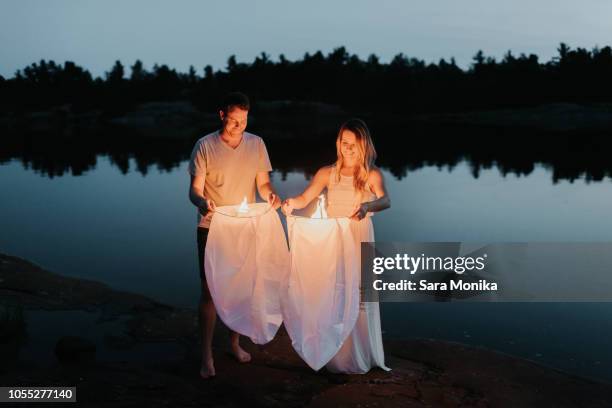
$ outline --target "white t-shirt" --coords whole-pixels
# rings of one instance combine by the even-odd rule
[[[220,131],[216,131],[203,137],[197,141],[192,152],[188,170],[194,176],[205,176],[204,195],[207,199],[213,200],[217,206],[232,205],[240,204],[245,197],[249,203],[255,202],[256,184],[256,176],[258,172],[272,171],[271,165],[265,145],[262,139],[258,136],[245,132],[239,145],[234,149],[221,140]],[[205,216],[201,216],[198,210],[198,226],[208,228],[212,217],[210,212]]]

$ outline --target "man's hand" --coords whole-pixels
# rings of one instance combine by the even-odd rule
[[[202,216],[204,216],[209,212],[214,212],[216,209],[216,205],[213,200],[206,200],[206,208],[199,207],[199,211]]]
[[[362,220],[366,215],[368,211],[368,203],[362,203],[360,204],[355,206],[355,208],[353,212],[349,217],[351,219],[357,221]]]
[[[267,201],[269,205],[275,209],[275,210],[279,208],[281,204],[281,200],[280,199],[276,194],[272,193],[270,193],[267,198]]]

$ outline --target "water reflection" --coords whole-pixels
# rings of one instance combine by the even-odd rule
[[[4,186],[0,208],[0,251],[28,259],[56,273],[101,281],[117,289],[140,293],[177,306],[195,307],[199,296],[195,236],[196,213],[187,198],[188,182],[186,159],[194,142],[131,142],[131,148],[110,149],[114,139],[104,140],[107,155],[98,155],[95,148],[76,145],[67,153],[51,140],[22,147],[17,159],[0,165],[0,185]],[[526,135],[494,143],[480,134],[468,140],[415,133],[403,135],[378,132],[377,144],[393,204],[391,209],[374,217],[377,241],[475,241],[479,242],[538,241],[612,241],[612,217],[608,216],[612,193],[609,177],[612,164],[605,161],[607,140],[595,136],[572,139],[559,138],[548,147],[545,138],[526,145]],[[581,374],[612,380],[612,356],[609,346],[601,340],[612,336],[609,304],[560,306],[552,305],[458,305],[454,304],[384,305],[382,317],[386,337],[432,337],[472,343],[512,353]],[[307,143],[276,139],[267,143],[275,170],[271,178],[282,197],[300,193],[317,167],[334,160],[332,132],[326,138],[314,137]],[[18,149],[9,154],[2,148],[3,158],[14,157]],[[480,142],[489,150],[477,151]]]
[[[612,138],[602,134],[546,133],[529,130],[504,129],[391,122],[371,118],[369,122],[379,154],[378,164],[400,180],[412,171],[431,166],[453,170],[459,163],[468,162],[473,177],[478,178],[483,170],[497,168],[501,174],[530,175],[539,165],[549,169],[553,182],[582,179],[587,182],[604,180],[612,174],[612,164],[606,156],[612,146]],[[104,154],[124,175],[130,171],[131,158],[137,172],[146,175],[153,167],[169,172],[188,158],[196,139],[155,139],[134,135],[117,128],[101,130],[94,134],[55,135],[51,134],[29,134],[4,139],[0,157],[0,163],[19,158],[26,167],[51,178],[66,174],[81,175],[95,168],[97,155]],[[292,131],[268,127],[264,125],[248,129],[265,138],[272,162],[283,178],[295,171],[311,175],[322,165],[333,161],[335,156],[335,127],[322,128],[301,126]],[[208,132],[203,129],[201,135]]]
[[[0,251],[25,258],[59,273],[99,280],[116,287],[144,294],[165,302],[187,306],[198,298],[195,248],[196,211],[187,198],[189,180],[185,160],[172,170],[150,169],[146,176],[142,176],[135,159],[129,159],[126,174],[107,156],[97,156],[95,170],[76,176],[44,178],[15,160],[0,166],[0,184],[5,188],[0,203]],[[373,218],[378,241],[430,242],[435,241],[470,242],[579,241],[612,241],[612,219],[609,215],[609,204],[612,200],[612,189],[609,182],[589,183],[585,179],[552,183],[550,170],[537,164],[529,176],[504,175],[497,169],[482,170],[478,179],[474,178],[471,165],[467,161],[459,163],[450,171],[432,166],[410,171],[403,179],[395,178],[388,170],[384,172],[393,207]],[[282,197],[299,194],[309,182],[307,172],[279,171],[272,174],[273,183]]]

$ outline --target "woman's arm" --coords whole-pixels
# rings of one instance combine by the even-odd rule
[[[303,193],[295,197],[286,199],[283,204],[283,211],[289,216],[294,209],[301,209],[307,206],[313,199],[319,195],[327,185],[331,168],[329,165],[318,170],[308,187],[304,191]]]
[[[355,210],[350,218],[360,220],[364,218],[368,212],[378,212],[390,208],[391,202],[385,186],[383,174],[379,169],[376,168],[371,170],[368,179],[368,183],[374,194],[376,195],[377,199],[369,202],[361,203]]]

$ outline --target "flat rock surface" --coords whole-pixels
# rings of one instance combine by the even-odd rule
[[[243,346],[253,355],[252,363],[239,364],[228,351],[227,330],[219,323],[214,343],[217,377],[209,380],[199,379],[199,352],[196,311],[164,305],[140,295],[116,291],[101,283],[60,276],[21,259],[0,254],[0,307],[55,311],[70,310],[96,310],[107,319],[124,318],[124,332],[108,333],[109,341],[117,347],[137,350],[137,344],[156,342],[177,343],[181,352],[170,358],[166,356],[138,361],[93,359],[72,363],[22,364],[18,361],[0,366],[0,385],[76,385],[79,405],[98,407],[135,407],[190,406],[335,407],[608,407],[612,405],[612,385],[590,381],[550,369],[522,359],[483,349],[434,340],[386,340],[385,345],[387,364],[393,369],[389,373],[375,368],[365,375],[342,375],[313,371],[294,353],[287,334],[282,327],[274,341],[260,347],[243,339]],[[0,346],[5,349],[2,355],[6,357],[12,340],[4,338]],[[16,324],[5,319],[0,325]]]

